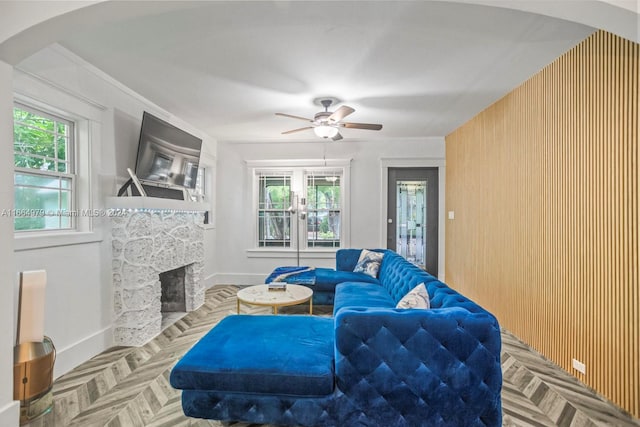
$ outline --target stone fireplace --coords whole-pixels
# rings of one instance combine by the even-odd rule
[[[204,286],[202,282],[202,275],[204,252],[204,214],[200,211],[187,211],[171,209],[114,209],[110,215],[112,228],[112,273],[114,293],[114,338],[116,345],[141,346],[161,332],[162,316],[162,300],[168,298],[162,294],[162,278],[175,282],[169,288],[168,293],[174,299],[181,299],[178,303],[182,311],[193,311],[204,303]],[[178,305],[173,301],[169,306],[173,309]]]

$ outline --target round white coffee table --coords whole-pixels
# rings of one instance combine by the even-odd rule
[[[259,285],[251,286],[241,289],[237,294],[237,312],[240,313],[240,302],[248,304],[262,306],[271,306],[273,309],[273,314],[278,314],[278,307],[297,305],[309,301],[309,313],[313,314],[312,296],[313,292],[310,288],[301,285],[289,284],[286,285],[286,290],[268,291],[268,285]]]

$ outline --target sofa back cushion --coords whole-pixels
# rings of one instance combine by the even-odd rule
[[[336,270],[343,271],[353,271],[357,264],[362,251],[362,249],[339,249],[336,253]],[[383,249],[368,249],[372,251],[386,253],[387,250]]]
[[[430,297],[430,308],[441,308],[460,307],[466,309],[472,313],[487,312],[482,307],[454,290],[447,285],[436,278],[408,261],[398,254],[390,250],[386,250],[379,273],[379,278],[381,285],[385,287],[397,304],[408,292],[420,283],[424,282]]]
[[[389,293],[396,304],[409,292],[420,283],[424,283],[430,296],[430,308],[462,307],[473,313],[486,312],[483,308],[454,290],[436,278],[405,259],[394,251],[385,249],[369,249],[371,250],[385,253],[377,276],[380,283]],[[361,249],[339,249],[336,254],[336,270],[353,271],[361,253]]]
[[[396,304],[409,292],[414,288],[421,283],[424,283],[428,290],[429,282],[437,280],[426,272],[408,261],[398,254],[386,249],[379,272],[379,279],[381,284],[387,290],[394,300]]]

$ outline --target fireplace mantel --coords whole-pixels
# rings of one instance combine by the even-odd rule
[[[153,197],[145,197],[134,196],[130,197],[108,197],[105,204],[107,209],[136,209],[159,210],[168,210],[187,211],[202,212],[210,210],[209,204],[205,203]]]

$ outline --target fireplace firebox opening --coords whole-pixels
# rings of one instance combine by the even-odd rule
[[[186,312],[185,285],[185,266],[174,269],[159,274],[161,286],[161,313],[178,312]]]

